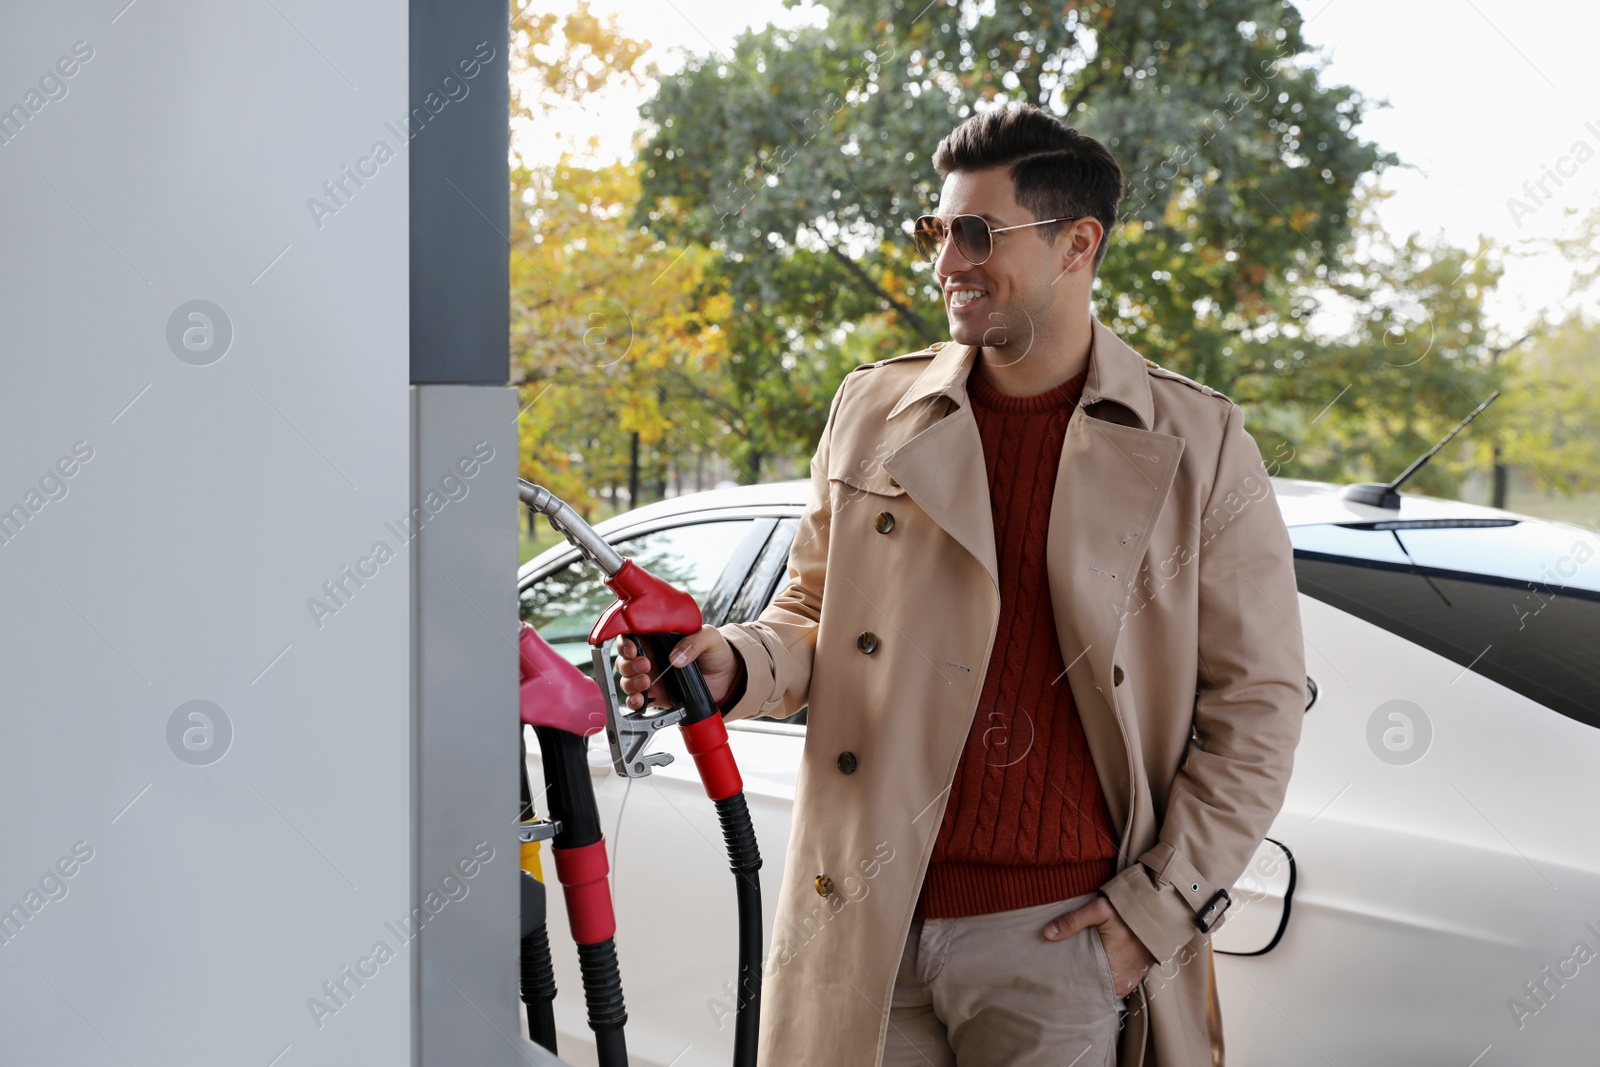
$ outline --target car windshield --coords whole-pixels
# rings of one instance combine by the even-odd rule
[[[1299,591],[1376,625],[1581,722],[1600,728],[1600,538],[1586,528],[1555,522],[1496,520],[1492,524],[1390,522],[1329,524],[1291,527]]]

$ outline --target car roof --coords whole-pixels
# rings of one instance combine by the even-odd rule
[[[1326,482],[1285,478],[1270,479],[1287,526],[1354,521],[1437,519],[1528,518],[1505,510],[1448,499],[1402,492],[1399,512],[1350,501],[1342,495],[1345,486]],[[627,525],[691,511],[757,506],[804,508],[810,497],[810,480],[793,480],[731,487],[682,495],[646,505],[600,525],[604,526],[624,518]]]
[[[1508,519],[1536,522],[1549,521],[1501,509],[1431,496],[1402,492],[1399,512],[1348,500],[1343,494],[1345,486],[1328,482],[1274,477],[1270,481],[1287,527],[1350,522],[1486,519]],[[810,499],[811,483],[807,478],[729,487],[675,496],[617,515],[594,525],[602,535],[637,525],[698,512],[774,509],[800,511]],[[570,546],[563,542],[522,566],[523,574]]]
[[[803,508],[809,499],[811,483],[807,478],[774,482],[732,486],[676,496],[651,503],[633,511],[620,514],[607,522],[626,519],[628,524],[695,510],[713,510],[731,507],[782,507]]]
[[[1343,494],[1347,486],[1326,482],[1272,477],[1273,488],[1286,524],[1290,526],[1358,521],[1367,522],[1384,520],[1523,519],[1530,520],[1535,518],[1492,507],[1402,491],[1398,511],[1350,501]]]
[[[788,480],[777,482],[733,486],[670,497],[616,515],[592,525],[602,537],[629,528],[703,512],[737,512],[785,511],[798,513],[809,500],[810,480]],[[564,539],[526,562],[519,569],[519,575],[524,577],[554,559],[575,549]]]

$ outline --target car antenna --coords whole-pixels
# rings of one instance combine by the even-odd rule
[[[1500,395],[1500,390],[1496,389],[1439,441],[1406,468],[1399,476],[1387,483],[1357,483],[1346,487],[1341,495],[1350,501],[1397,511],[1400,507],[1399,487],[1421,468],[1448,442]]]

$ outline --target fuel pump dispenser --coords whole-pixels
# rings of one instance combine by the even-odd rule
[[[626,1017],[615,945],[615,918],[608,882],[608,861],[586,758],[586,737],[604,727],[617,774],[638,779],[673,760],[670,753],[646,753],[651,736],[677,724],[707,793],[717,810],[736,886],[739,940],[734,1066],[754,1067],[756,1060],[763,938],[759,877],[761,860],[742,784],[724,725],[697,664],[666,668],[665,682],[674,706],[657,711],[625,712],[610,671],[617,639],[626,635],[657,664],[667,664],[670,651],[684,635],[699,631],[703,619],[694,599],[621,556],[571,508],[541,487],[519,479],[519,498],[541,515],[603,573],[606,584],[619,598],[601,614],[590,632],[594,680],[585,677],[525,624],[520,637],[522,723],[533,727],[539,740],[550,815],[536,819],[523,760],[523,853],[522,992],[531,1036],[557,1054],[552,1008],[555,991],[547,932],[539,844],[549,840],[578,952],[585,996],[601,1067],[622,1067],[628,1062],[623,1031]]]

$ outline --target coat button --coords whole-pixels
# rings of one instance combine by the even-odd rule
[[[815,887],[818,894],[825,897],[829,895],[833,892],[833,884],[831,878],[825,874],[818,874],[814,880]]]
[[[878,513],[875,519],[874,525],[877,532],[881,534],[887,534],[894,528],[895,522],[894,516],[887,511]]]
[[[1114,686],[1120,686],[1124,678],[1124,673],[1122,669],[1119,665],[1113,665],[1113,682]]]
[[[900,484],[892,475],[889,479],[889,486],[896,488],[900,488]]]
[[[877,646],[878,640],[876,635],[869,631],[859,635],[856,643],[859,651],[865,654],[870,654],[874,652]]]
[[[857,769],[858,765],[858,758],[853,752],[845,751],[840,754],[837,759],[837,765],[839,770],[846,775],[854,773]]]

